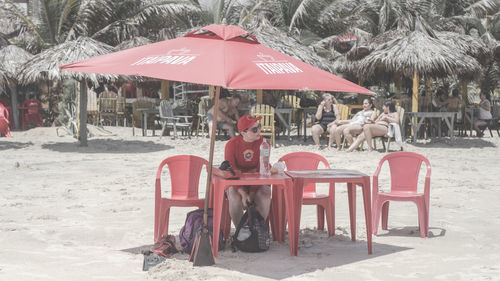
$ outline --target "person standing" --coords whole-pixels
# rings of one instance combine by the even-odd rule
[[[260,147],[263,140],[260,129],[262,125],[258,122],[262,117],[254,117],[248,114],[241,117],[238,122],[237,126],[240,134],[234,137],[228,141],[225,147],[225,160],[229,161],[233,170],[239,170],[243,173],[259,173],[259,167]],[[247,202],[253,202],[256,208],[265,220],[268,216],[271,202],[271,190],[269,186],[245,186],[243,187],[230,187],[227,191],[227,195],[229,202],[229,211],[233,224],[237,227],[243,215],[243,209],[247,206]]]

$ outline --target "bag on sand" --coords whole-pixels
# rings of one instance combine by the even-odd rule
[[[198,209],[188,213],[186,218],[185,225],[181,229],[179,234],[179,238],[182,248],[182,252],[190,254],[196,238],[196,233],[202,228],[203,222],[203,217],[204,209]],[[208,227],[210,236],[213,240],[213,211],[210,207],[208,210]],[[221,229],[219,236],[219,250],[223,250],[225,243],[222,231]]]
[[[268,250],[270,245],[270,236],[268,226],[266,221],[255,208],[253,205],[249,204],[247,210],[239,223],[232,240],[232,246],[233,250],[238,249],[245,252],[260,252]]]
[[[153,245],[153,247],[148,251],[143,252],[144,257],[143,266],[143,271],[148,271],[150,267],[153,267],[161,263],[173,254],[179,252],[175,246],[175,237],[171,235],[167,235],[167,237],[163,237]]]

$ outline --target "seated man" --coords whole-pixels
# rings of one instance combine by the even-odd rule
[[[238,130],[240,134],[228,141],[225,147],[225,160],[229,161],[233,170],[240,170],[244,173],[254,173],[259,171],[260,146],[263,140],[260,130],[260,125],[258,122],[262,117],[254,117],[248,114],[241,117],[238,122]],[[269,186],[246,186],[244,187],[230,187],[227,192],[227,196],[229,201],[229,210],[231,218],[236,228],[243,216],[243,208],[247,206],[247,202],[254,202],[257,209],[265,220],[269,214],[271,199],[271,190]]]
[[[227,98],[223,98],[219,100],[217,117],[216,128],[226,130],[231,138],[235,136],[234,125],[238,119],[239,115],[237,107],[241,99],[238,95],[234,95],[231,99]],[[214,105],[207,111],[207,117],[209,132],[211,132],[213,124]],[[227,91],[226,89],[222,89],[222,91]]]

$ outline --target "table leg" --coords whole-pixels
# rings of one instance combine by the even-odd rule
[[[141,125],[142,129],[142,135],[145,136],[146,134],[145,127],[144,123],[145,124],[144,118],[145,119],[144,113],[143,111],[141,115],[141,119],[142,127]]]
[[[306,131],[306,126],[307,122],[306,120],[307,114],[305,110],[303,112],[303,126],[304,142],[308,141],[307,140]]]
[[[371,206],[370,181],[370,177],[369,176],[365,177],[364,176],[363,186],[362,184],[363,198],[364,203],[365,219],[367,235],[367,240],[368,254],[372,254],[372,221]]]
[[[355,191],[356,186],[352,183],[347,183],[348,198],[349,208],[350,220],[351,236],[351,240],[354,241],[356,240],[356,189]]]
[[[284,236],[286,224],[285,219],[285,211],[283,190],[283,186],[272,185],[272,213],[273,217],[271,219],[270,217],[272,236],[273,234],[273,240],[280,242],[284,242]]]
[[[291,137],[291,133],[292,119],[293,109],[292,111],[288,113],[288,125],[289,123],[288,132],[288,137],[290,141],[292,140]]]
[[[442,135],[441,129],[442,125],[442,120],[440,117],[438,120],[438,137],[440,138]]]
[[[218,249],[220,230],[221,219],[223,206],[224,194],[225,187],[219,186],[216,182],[213,189],[214,193],[213,204],[214,204],[213,211],[213,239],[212,243],[213,249],[212,247],[213,256],[216,257],[218,256]]]
[[[289,187],[285,191],[285,199],[289,230],[289,234],[290,254],[297,257],[300,226],[301,209],[302,205],[303,187],[304,183],[303,179],[298,178],[293,181],[293,191]]]

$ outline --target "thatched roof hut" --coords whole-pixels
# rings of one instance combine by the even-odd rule
[[[6,35],[0,32],[0,48],[4,47],[10,44],[8,39]]]
[[[484,65],[491,57],[491,53],[487,46],[479,39],[472,36],[457,33],[453,32],[443,32],[435,32],[438,39],[451,47],[456,51],[470,56],[475,58]]]
[[[378,35],[374,37],[369,38],[365,40],[360,40],[356,44],[350,51],[346,53],[347,59],[351,61],[355,60],[359,60],[365,57],[373,51],[380,45],[395,39],[404,37],[408,35],[409,31],[404,29],[393,29],[395,30],[390,30]]]
[[[114,47],[114,51],[118,51],[141,46],[146,45],[152,43],[152,41],[145,37],[138,36],[131,39],[123,42]]]
[[[3,69],[3,74],[7,77],[12,79],[16,78],[23,64],[32,59],[33,55],[21,48],[14,45],[9,45],[0,49],[0,69]]]
[[[374,77],[382,73],[391,74],[398,73],[407,77],[412,77],[415,72],[421,75],[425,75],[431,77],[444,77],[450,75],[455,75],[471,77],[480,71],[480,65],[476,60],[467,55],[463,54],[437,39],[429,36],[421,32],[412,32],[407,36],[394,39],[380,45],[371,53],[359,62],[358,77]]]
[[[113,51],[113,47],[87,37],[79,37],[78,39],[60,44],[44,51],[36,55],[27,63],[23,67],[18,76],[18,80],[23,84],[32,83],[42,79],[47,79],[51,80],[65,78],[72,78],[78,80],[86,79],[97,84],[99,79],[116,79],[117,75],[102,75],[60,70],[59,66],[91,58],[92,57],[109,53]]]
[[[0,92],[2,92],[2,91],[1,87],[2,89],[7,83],[7,78],[4,74],[6,71],[1,68],[0,69]]]

